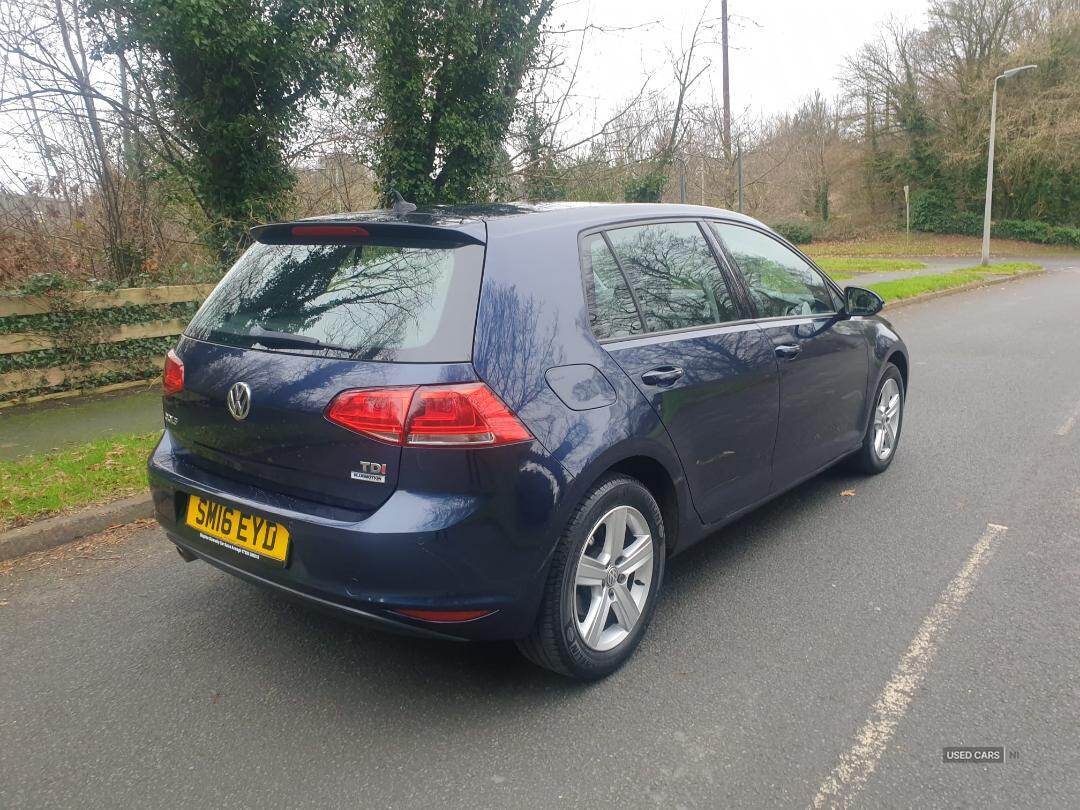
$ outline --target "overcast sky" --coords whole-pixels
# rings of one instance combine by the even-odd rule
[[[843,58],[875,35],[875,24],[891,16],[917,23],[924,19],[925,0],[729,0],[732,110],[737,113],[748,108],[753,114],[781,112],[818,88],[829,97],[840,91],[837,78]],[[576,89],[585,107],[594,108],[601,119],[618,100],[634,96],[647,72],[664,68],[667,47],[678,47],[681,28],[687,37],[706,5],[710,17],[720,19],[721,0],[568,0],[561,0],[552,22],[579,29],[587,18],[599,26],[645,26],[634,30],[590,34]],[[701,93],[708,94],[708,81],[714,85],[719,99],[722,85],[720,44],[705,51],[714,66],[702,79]],[[670,71],[657,73],[654,83],[657,88],[671,81]],[[570,56],[576,54],[576,38]],[[714,38],[719,42],[719,27]]]

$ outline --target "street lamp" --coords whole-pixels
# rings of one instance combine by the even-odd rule
[[[981,264],[986,266],[989,262],[989,243],[990,239],[993,169],[996,122],[996,108],[997,84],[999,80],[1010,78],[1024,71],[1035,69],[1038,65],[1026,65],[1007,70],[995,78],[993,88],[991,111],[989,144],[983,232]]]

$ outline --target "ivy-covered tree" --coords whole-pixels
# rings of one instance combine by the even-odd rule
[[[100,21],[105,47],[117,54],[133,74],[144,104],[138,120],[171,166],[183,176],[208,220],[207,242],[221,261],[228,262],[236,255],[251,224],[282,216],[294,181],[285,154],[308,106],[350,86],[356,76],[349,55],[365,17],[361,0],[173,0],[90,0],[91,13]]]
[[[542,27],[554,0],[381,0],[373,4],[368,41],[371,51],[367,111],[374,123],[373,155],[379,192],[386,198],[392,188],[418,204],[481,202],[492,195],[505,137],[512,119],[521,82],[536,54]]]

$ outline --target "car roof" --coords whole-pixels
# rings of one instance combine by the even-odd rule
[[[700,217],[721,218],[761,225],[758,221],[743,214],[720,208],[686,204],[640,203],[549,202],[542,203],[513,202],[458,206],[434,206],[421,208],[406,214],[397,214],[387,209],[343,213],[307,218],[301,222],[402,223],[457,229],[472,233],[483,223],[497,223],[500,236],[510,235],[516,230],[530,230],[536,227],[571,226],[581,229],[622,221],[668,217]]]

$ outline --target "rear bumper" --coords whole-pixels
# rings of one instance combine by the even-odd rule
[[[362,514],[297,499],[219,477],[191,464],[183,452],[175,449],[167,431],[147,463],[156,516],[172,542],[230,574],[352,619],[394,631],[444,638],[486,640],[521,638],[529,633],[534,621],[550,557],[560,532],[559,493],[565,490],[562,469],[538,447],[522,446],[513,467],[501,476],[504,485],[479,495],[412,492],[399,488],[377,511]],[[190,494],[197,494],[284,524],[292,537],[286,567],[275,567],[206,540],[183,522]],[[400,609],[427,610],[491,610],[492,614],[469,622],[435,623],[410,619],[393,612]]]

